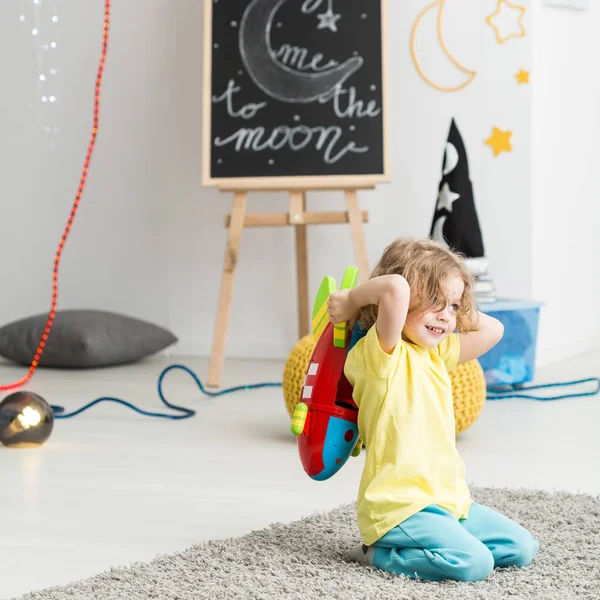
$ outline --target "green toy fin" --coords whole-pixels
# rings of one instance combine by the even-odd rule
[[[334,346],[338,348],[345,348],[348,337],[348,322],[342,322],[334,325]],[[355,288],[358,280],[358,271],[357,267],[349,266],[345,270],[340,290]]]
[[[327,303],[328,299],[331,293],[335,292],[337,288],[337,282],[331,277],[327,276],[323,279],[319,288],[313,308],[312,317],[312,333],[317,342],[328,324]]]

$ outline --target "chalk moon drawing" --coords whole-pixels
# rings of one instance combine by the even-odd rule
[[[252,0],[242,18],[239,34],[239,48],[244,65],[255,84],[267,94],[280,101],[294,103],[310,103],[331,92],[362,66],[363,58],[359,56],[353,57],[331,69],[317,73],[303,73],[286,66],[277,60],[271,46],[270,37],[273,19],[277,11],[286,0]]]
[[[444,237],[443,232],[444,225],[447,219],[447,215],[443,215],[438,218],[434,225],[433,232],[433,239],[441,244],[447,248],[449,247]]]
[[[453,92],[463,89],[471,83],[476,75],[476,71],[469,70],[456,60],[449,51],[445,43],[442,30],[443,15],[445,0],[437,0],[423,9],[416,19],[412,29],[410,43],[412,59],[419,74],[426,83],[439,91],[446,92]],[[429,74],[425,72],[422,62],[418,59],[416,46],[417,38],[424,40],[423,47],[427,48],[428,57],[432,57],[436,64],[443,65],[440,69],[436,68],[438,75],[432,75],[431,60],[428,61]],[[451,85],[434,80],[443,72],[450,72]],[[437,37],[437,43],[433,40]]]

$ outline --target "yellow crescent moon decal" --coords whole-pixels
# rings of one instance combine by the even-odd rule
[[[418,15],[412,28],[410,45],[411,49],[411,55],[417,71],[422,78],[427,84],[436,89],[443,92],[452,92],[460,90],[469,85],[474,79],[476,72],[468,69],[458,62],[452,55],[445,44],[442,32],[442,19],[445,0],[437,0],[424,8]],[[437,9],[438,10],[437,19],[437,35],[439,43],[444,53],[456,68],[467,76],[466,80],[457,86],[445,86],[439,85],[426,76],[417,58],[415,48],[415,37],[421,21],[428,12]]]

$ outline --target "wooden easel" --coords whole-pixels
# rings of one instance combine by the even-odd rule
[[[227,334],[242,232],[245,227],[295,226],[299,337],[303,337],[311,331],[309,316],[310,305],[308,294],[308,254],[306,228],[308,225],[329,224],[349,224],[353,243],[356,265],[359,270],[359,282],[367,281],[369,273],[369,266],[363,224],[368,222],[368,212],[360,210],[357,195],[357,189],[372,189],[369,187],[353,188],[344,188],[347,210],[336,212],[306,212],[306,189],[289,189],[289,213],[246,214],[246,202],[248,191],[234,190],[234,195],[231,215],[226,216],[225,222],[228,232],[221,285],[207,383],[208,387],[219,387],[223,369]]]

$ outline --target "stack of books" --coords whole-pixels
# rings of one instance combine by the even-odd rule
[[[479,258],[467,258],[466,262],[472,274],[474,281],[474,297],[477,304],[489,303],[493,303],[497,301],[496,289],[492,278],[489,272],[489,261],[484,257]]]

